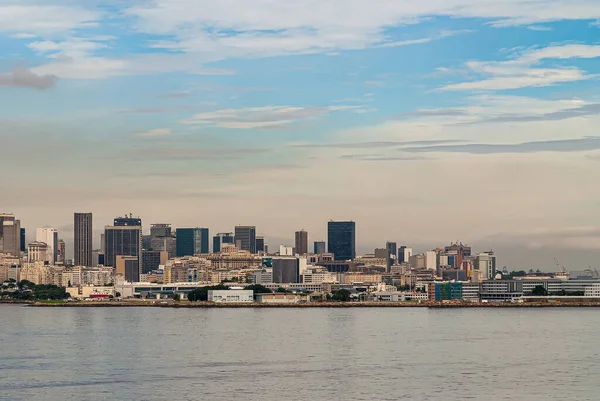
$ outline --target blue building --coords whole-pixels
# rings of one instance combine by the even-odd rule
[[[356,257],[356,229],[355,222],[351,221],[341,221],[337,222],[331,220],[328,224],[328,252],[334,254],[335,261],[351,260]]]
[[[462,283],[458,282],[447,282],[443,283],[433,283],[429,285],[429,290],[428,292],[430,301],[441,301],[462,300],[463,293],[462,290]]]
[[[209,254],[209,228],[176,228],[176,254],[178,257],[187,256],[192,256],[198,254]]]

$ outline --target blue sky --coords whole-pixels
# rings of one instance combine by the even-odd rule
[[[9,151],[0,162],[12,191],[1,191],[0,205],[22,216],[27,226],[64,226],[75,209],[94,211],[99,228],[117,214],[131,211],[149,221],[166,220],[176,225],[208,226],[215,231],[229,230],[235,223],[253,224],[272,237],[289,238],[294,229],[306,228],[321,240],[328,218],[355,219],[359,226],[359,241],[366,249],[389,239],[427,246],[458,239],[475,244],[519,245],[534,251],[546,246],[586,252],[600,248],[600,236],[593,220],[600,218],[599,159],[600,2],[585,0],[509,0],[492,2],[483,0],[345,0],[278,2],[263,0],[89,0],[3,0],[0,5],[0,138]]]

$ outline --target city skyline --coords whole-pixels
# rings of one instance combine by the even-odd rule
[[[0,5],[0,41],[4,53],[0,65],[0,140],[7,149],[0,161],[5,174],[0,199],[1,209],[23,215],[23,227],[66,227],[74,210],[94,210],[99,228],[120,211],[131,210],[152,222],[167,219],[178,227],[209,227],[224,232],[239,224],[253,224],[269,236],[289,240],[294,230],[303,228],[324,239],[323,221],[353,219],[359,223],[358,248],[381,246],[386,240],[407,241],[419,247],[456,240],[504,249],[510,259],[514,249],[528,265],[550,265],[553,256],[583,266],[594,263],[593,253],[600,250],[600,191],[595,184],[600,180],[599,94],[600,4],[584,0],[552,0],[540,14],[537,0],[500,0],[495,8],[483,0],[420,1],[382,0],[375,8],[369,0],[316,2],[304,0],[278,5],[260,0],[233,0],[227,8],[214,1],[146,0],[107,1],[7,0]]]
[[[397,243],[398,251],[403,246],[408,247],[414,254],[423,253],[451,243],[460,243],[473,246],[474,252],[483,253],[492,250],[499,258],[499,269],[505,266],[512,270],[530,269],[551,272],[557,270],[557,259],[572,270],[584,270],[591,266],[596,266],[595,262],[597,256],[594,251],[576,250],[571,252],[558,248],[543,247],[528,249],[517,244],[504,247],[500,244],[492,242],[473,242],[469,240],[445,239],[423,243],[410,240],[396,239],[403,235],[395,235],[392,243]],[[384,248],[390,239],[368,242],[362,242],[361,235],[362,222],[358,222],[356,230],[356,249],[357,255],[372,254],[376,248]],[[289,229],[287,235],[280,236],[267,233],[264,237],[271,253],[276,252],[280,245],[293,247],[295,242],[294,234],[299,230]],[[67,258],[71,260],[74,256],[73,225],[58,226],[58,238],[66,242]],[[321,222],[320,228],[313,231],[303,229],[309,237],[309,251],[313,250],[314,242],[324,241],[327,250],[327,228],[328,222]],[[98,213],[94,212],[93,224],[95,228],[92,235],[93,243],[93,249],[101,249],[100,239],[105,234],[105,225],[96,221]],[[160,218],[156,220],[163,223],[147,223],[142,225],[142,235],[150,237],[153,227],[168,226],[174,233],[177,228],[177,224],[163,222],[169,219]],[[114,215],[106,220],[113,224],[118,220],[128,221],[132,220],[153,221],[126,214],[124,218]],[[214,230],[209,227],[209,250],[213,249],[213,236],[224,234],[219,230]],[[35,240],[35,233],[37,228],[33,227],[26,232],[33,233],[27,235],[26,244]],[[254,227],[256,232],[262,233],[256,235],[256,239],[263,238],[263,227]],[[233,234],[234,227],[228,227],[223,232]],[[23,216],[13,215],[20,223]],[[183,224],[181,229],[191,224]],[[76,212],[70,216],[73,222],[73,216]]]

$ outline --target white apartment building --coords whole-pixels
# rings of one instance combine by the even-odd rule
[[[53,228],[36,228],[36,241],[44,243],[48,246],[46,254],[46,260],[52,265],[56,264],[58,253],[58,230]]]

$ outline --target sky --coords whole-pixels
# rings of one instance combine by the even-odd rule
[[[73,212],[93,212],[96,234],[115,217],[129,212],[142,217],[145,226],[165,221],[176,226],[209,227],[212,232],[232,231],[235,224],[254,225],[276,246],[292,239],[294,230],[309,230],[309,241],[325,239],[327,220],[356,220],[358,249],[365,253],[390,239],[422,251],[460,240],[479,251],[496,250],[500,267],[553,270],[555,257],[572,270],[582,270],[595,263],[600,249],[600,4],[595,0],[129,0],[0,0],[0,130],[2,182],[0,210],[16,213],[30,233],[43,226],[58,227],[68,246],[72,242]]]

